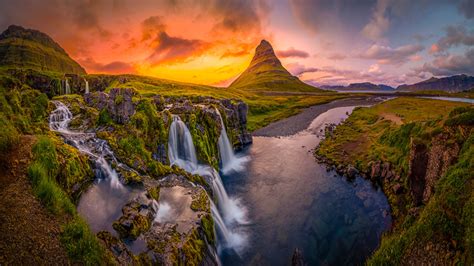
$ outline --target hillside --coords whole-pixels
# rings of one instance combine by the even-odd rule
[[[433,77],[424,81],[417,83],[409,85],[404,84],[397,87],[397,90],[406,91],[445,91],[450,93],[468,91],[474,89],[474,77],[462,74],[448,77],[441,78],[437,78]]]
[[[282,65],[280,61],[277,57],[270,43],[263,39],[256,49],[254,56],[248,67],[230,86],[230,88],[235,88],[249,90],[272,91],[311,91],[315,92],[322,91],[303,82],[296,77],[290,74]]]
[[[11,25],[4,32],[0,34],[0,63],[1,67],[30,69],[63,73],[86,74],[86,71],[66,53],[64,49],[59,46],[54,40],[44,33],[36,30],[26,29],[20,26]]]

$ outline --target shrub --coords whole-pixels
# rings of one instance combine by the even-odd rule
[[[0,134],[0,151],[3,152],[9,150],[15,145],[19,142],[19,134],[17,130],[16,129],[6,117],[2,114],[0,114],[0,127],[2,130],[2,134]]]

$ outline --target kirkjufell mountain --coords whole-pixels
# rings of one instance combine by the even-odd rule
[[[232,88],[236,88],[250,90],[286,91],[322,91],[305,83],[300,80],[285,69],[276,55],[270,43],[266,40],[262,40],[255,50],[254,56],[246,70],[229,86]]]
[[[26,29],[20,26],[10,25],[4,32],[0,34],[0,65],[13,68],[27,68],[42,71],[49,71],[63,73],[86,74],[84,68],[74,61],[59,44],[46,34],[37,30],[30,29]]]

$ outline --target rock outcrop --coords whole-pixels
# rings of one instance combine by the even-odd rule
[[[130,88],[112,88],[109,94],[102,92],[97,92],[86,94],[84,97],[85,101],[88,105],[97,109],[101,111],[106,109],[109,114],[114,121],[120,124],[124,124],[128,122],[130,118],[135,112],[135,104],[133,101],[133,97],[137,94],[134,89]]]

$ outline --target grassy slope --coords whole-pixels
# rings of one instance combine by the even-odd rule
[[[353,165],[366,172],[370,161],[380,160],[392,163],[402,177],[401,182],[406,185],[406,174],[408,170],[408,158],[410,139],[418,139],[418,141],[429,141],[432,136],[440,133],[449,117],[449,113],[458,107],[469,107],[469,104],[404,97],[388,101],[370,108],[357,109],[342,125],[338,126],[333,136],[322,142],[316,153],[327,158],[335,164],[349,164]],[[406,210],[411,207],[410,198],[407,194],[397,195],[390,189],[384,189],[392,208],[392,212],[397,220],[395,233],[384,237],[381,246],[368,264],[381,265],[393,263],[397,264],[415,247],[423,247],[427,242],[437,238],[446,239],[453,239],[457,244],[457,250],[461,251],[465,250],[464,255],[459,254],[455,257],[460,260],[472,259],[473,245],[472,203],[473,199],[472,174],[474,170],[472,158],[473,136],[462,136],[467,132],[454,126],[458,138],[465,139],[459,162],[451,168],[438,182],[436,193],[416,220],[411,219],[405,219]]]

